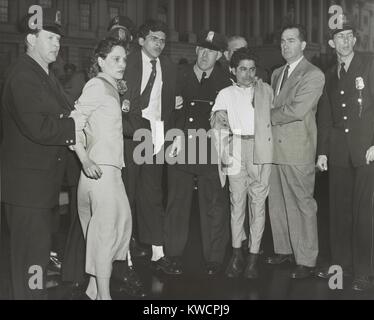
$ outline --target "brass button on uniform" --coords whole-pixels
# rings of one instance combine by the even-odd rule
[[[345,129],[345,133],[349,133],[349,129]]]
[[[343,90],[339,93],[342,95],[346,94],[345,93]]]
[[[193,117],[189,118],[189,122],[193,122],[195,120],[192,118]]]
[[[195,102],[191,102],[190,104],[191,106],[195,106]]]
[[[344,104],[343,102],[342,107],[345,108],[346,106],[345,102]]]

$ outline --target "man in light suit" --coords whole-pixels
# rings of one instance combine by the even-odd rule
[[[317,219],[317,203],[313,197],[315,178],[315,168],[314,164],[316,152],[317,132],[315,116],[319,99],[325,82],[323,73],[303,56],[303,52],[306,46],[306,33],[304,27],[297,25],[290,25],[283,29],[281,40],[281,47],[282,55],[288,64],[275,70],[272,76],[272,85],[275,94],[274,107],[271,112],[271,119],[273,127],[274,149],[274,163],[270,179],[269,210],[273,236],[275,256],[266,258],[268,264],[280,264],[287,261],[292,261],[294,255],[297,266],[291,273],[291,278],[305,278],[311,275],[316,263],[318,252]]]

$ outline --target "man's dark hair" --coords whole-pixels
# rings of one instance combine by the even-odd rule
[[[300,24],[296,24],[290,23],[288,24],[287,24],[282,27],[281,34],[282,35],[285,30],[292,29],[298,29],[299,33],[299,37],[300,41],[307,41],[307,34],[306,30],[304,26]]]
[[[256,67],[257,64],[257,60],[258,60],[257,56],[253,53],[252,53],[250,49],[244,47],[235,51],[232,56],[230,62],[230,67],[236,69],[239,65],[242,60],[252,60],[254,63]]]
[[[140,27],[138,33],[138,37],[141,38],[145,39],[149,34],[151,32],[155,32],[162,31],[166,36],[168,32],[168,28],[167,24],[160,20],[155,20],[151,19],[153,20],[148,20],[141,26]]]

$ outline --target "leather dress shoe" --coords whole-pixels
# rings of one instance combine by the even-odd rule
[[[309,277],[313,275],[314,271],[314,268],[301,265],[297,265],[295,269],[290,273],[290,277],[293,279],[304,279]]]
[[[268,257],[265,260],[266,263],[274,265],[279,265],[286,262],[293,263],[294,261],[293,255],[291,254],[275,254],[274,256]]]
[[[56,252],[50,252],[50,259],[48,264],[47,269],[49,275],[59,274],[61,273],[62,263],[59,258]]]
[[[169,258],[165,256],[156,261],[151,261],[151,268],[155,271],[161,271],[166,274],[169,275],[178,275],[182,274],[182,270]]]
[[[247,258],[247,264],[244,273],[244,277],[247,279],[256,279],[259,277],[257,263],[258,265],[258,260],[259,254],[256,254],[250,253]]]
[[[121,281],[124,282],[129,282],[134,286],[138,287],[142,287],[143,285],[143,284],[138,275],[135,271],[133,267],[134,266],[128,266],[127,270],[126,270],[122,276]]]
[[[88,296],[84,294],[87,287],[87,285],[86,283],[82,283],[74,282],[76,283],[71,283],[67,285],[68,289],[68,293],[62,298],[65,300],[81,300],[81,299],[85,300],[85,295],[88,299]]]
[[[131,281],[123,282],[112,281],[111,286],[111,288],[114,292],[126,294],[128,296],[136,298],[145,298],[147,295],[143,285],[141,283],[137,285]]]
[[[328,267],[323,267],[319,269],[315,272],[316,276],[323,279],[328,279],[332,276],[336,274],[336,272],[332,273],[329,273],[330,266],[326,266]],[[352,275],[352,273],[350,271],[343,269],[343,277],[351,277]]]
[[[207,275],[212,276],[217,275],[221,270],[222,265],[220,263],[216,262],[210,262],[206,264],[206,271]]]
[[[136,237],[131,237],[130,244],[130,250],[131,256],[135,258],[139,258],[149,256],[151,251],[140,244],[135,238]]]
[[[365,276],[355,277],[352,283],[352,289],[356,291],[367,291],[374,288],[374,284],[372,280],[369,277]]]
[[[244,269],[244,260],[241,248],[237,249],[235,248],[234,247],[232,256],[228,265],[226,269],[225,273],[228,278],[238,278],[242,273]]]

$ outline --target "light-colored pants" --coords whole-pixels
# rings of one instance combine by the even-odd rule
[[[297,166],[283,165],[273,165],[270,181],[269,206],[269,212],[274,244],[275,253],[282,254],[290,254],[294,253],[296,264],[311,267],[315,266],[318,253],[317,215],[317,203],[313,197],[315,178],[315,168],[314,164]]]
[[[260,246],[265,224],[265,202],[269,192],[269,180],[271,168],[270,164],[257,165],[253,163],[254,139],[246,140],[243,139],[241,145],[241,151],[239,155],[234,148],[233,155],[233,161],[240,161],[240,173],[233,175],[229,175],[231,208],[231,220],[232,242],[233,248],[240,248],[243,242],[247,238],[245,232],[244,225],[246,204],[248,195],[249,201],[249,237],[248,245],[250,252],[255,254],[259,252]]]
[[[78,188],[78,208],[79,216],[84,234],[86,239],[86,272],[91,275],[103,278],[110,278],[112,269],[112,262],[115,260],[126,260],[132,229],[132,221],[130,207],[121,175],[121,170],[112,166],[100,166],[103,173],[100,179],[96,180],[87,178],[82,171]]]

